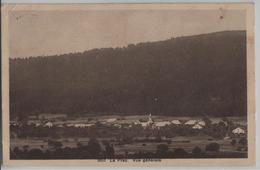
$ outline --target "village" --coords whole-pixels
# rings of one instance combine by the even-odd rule
[[[179,117],[179,119],[175,119],[167,120],[160,118],[156,118],[159,116],[155,116],[154,120],[151,113],[144,116],[130,116],[126,117],[118,116],[114,116],[105,117],[107,116],[92,118],[91,117],[76,119],[67,119],[67,114],[41,114],[37,116],[35,115],[29,116],[27,120],[23,121],[19,121],[16,119],[10,121],[10,126],[17,127],[21,127],[27,125],[27,126],[42,127],[52,128],[53,127],[58,127],[60,128],[65,127],[86,128],[94,126],[98,124],[109,126],[113,126],[119,128],[130,128],[134,126],[140,126],[144,129],[150,128],[151,129],[159,129],[168,126],[185,126],[194,129],[199,130],[204,129],[206,125],[206,121],[210,122],[210,124],[223,124],[228,127],[228,123],[232,123],[233,129],[228,129],[231,130],[233,134],[240,135],[246,135],[246,123],[242,120],[229,120],[226,118],[223,119],[219,118],[207,118],[207,120],[204,118],[197,118]]]
[[[244,118],[237,117],[231,118],[183,117],[168,117],[149,114],[133,116],[98,116],[75,118],[69,118],[63,114],[41,114],[37,116],[30,116],[25,120],[20,121],[16,120],[10,121],[11,152],[14,158],[20,158],[19,155],[27,155],[23,152],[36,152],[41,155],[41,159],[46,153],[53,152],[55,158],[62,152],[69,150],[80,150],[85,147],[85,148],[95,141],[96,145],[101,148],[97,158],[104,157],[104,152],[113,151],[113,156],[123,158],[127,156],[137,157],[149,153],[151,157],[156,157],[158,151],[158,147],[162,147],[167,150],[166,158],[174,156],[173,152],[177,149],[177,151],[181,149],[188,156],[194,157],[194,155],[189,155],[197,150],[204,154],[198,156],[218,156],[222,157],[229,156],[244,157],[247,153],[247,126]],[[207,152],[212,146],[214,152]],[[86,159],[86,152],[81,156]]]

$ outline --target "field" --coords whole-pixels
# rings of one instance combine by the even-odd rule
[[[192,119],[195,120],[201,120],[204,118],[198,117],[194,118],[188,117],[175,117],[153,116],[152,118],[154,122],[159,122],[175,120],[179,120],[183,124],[179,125],[168,125],[159,128],[143,127],[139,125],[134,125],[134,123],[141,119],[147,119],[147,116],[127,116],[123,117],[119,116],[90,116],[92,117],[79,118],[81,119],[75,118],[68,120],[58,120],[52,121],[52,127],[39,127],[25,126],[23,131],[21,131],[17,128],[11,127],[11,133],[15,133],[16,135],[11,136],[10,145],[11,151],[18,150],[22,151],[27,150],[37,149],[44,153],[44,152],[55,151],[59,149],[76,149],[80,147],[89,146],[90,140],[94,138],[97,142],[100,148],[100,152],[106,152],[108,146],[112,147],[114,156],[130,155],[134,155],[138,153],[158,153],[158,145],[167,146],[167,152],[172,152],[172,153],[181,148],[188,154],[192,154],[194,152],[194,148],[198,147],[202,153],[213,154],[208,152],[207,146],[213,143],[217,143],[219,147],[213,157],[221,153],[225,153],[225,155],[234,154],[238,157],[245,157],[247,153],[247,144],[242,143],[241,140],[245,138],[246,134],[238,135],[232,134],[231,130],[237,126],[244,127],[246,126],[246,119],[239,117],[228,117],[229,122],[232,122],[232,126],[227,124],[225,128],[219,123],[223,120],[220,118],[210,118],[212,125],[203,127],[203,129],[193,129],[192,127],[185,125],[185,122]],[[85,128],[69,127],[65,126],[66,124],[73,124],[92,122],[98,120],[94,126]],[[109,119],[116,119],[116,122],[103,123]],[[130,126],[114,127],[115,124],[120,125],[132,125]],[[60,146],[54,146],[50,141],[58,143]],[[39,123],[39,120],[29,120],[30,124],[34,121]],[[63,124],[65,127],[59,127],[57,126]]]
[[[168,139],[172,142],[168,145],[170,150],[173,150],[177,148],[182,148],[186,150],[187,152],[191,152],[194,147],[197,146],[205,150],[206,145],[212,142],[212,138],[208,136],[185,137],[179,136],[174,138],[170,138]],[[110,143],[114,144],[114,148],[116,153],[124,154],[126,151],[130,153],[133,153],[141,151],[144,152],[155,152],[156,150],[156,146],[159,144],[165,144],[168,142],[135,142],[131,144],[120,145],[116,142],[112,142]],[[46,150],[48,149],[48,138],[44,139],[30,138],[26,138],[28,139],[12,139],[11,142],[11,148],[17,147],[21,148],[24,146],[29,144],[30,149],[31,148],[36,148]],[[89,138],[66,138],[64,139],[63,139],[57,140],[63,143],[63,147],[77,147],[77,143],[80,142],[83,144],[87,144],[89,140]],[[220,151],[237,152],[241,152],[236,150],[236,147],[235,147],[230,144],[232,140],[232,139],[223,140],[225,139],[221,140],[215,140],[213,141],[219,143],[221,147]],[[112,138],[111,139],[105,138],[104,138],[100,138],[97,140],[101,141],[106,140],[116,140]]]

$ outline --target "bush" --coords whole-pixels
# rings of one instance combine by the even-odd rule
[[[88,145],[88,149],[89,153],[93,155],[94,156],[95,156],[99,155],[101,151],[101,147],[99,143],[96,139],[93,138],[89,140]]]
[[[237,150],[238,151],[242,151],[242,147],[238,147]]]
[[[206,146],[206,151],[217,152],[219,151],[220,147],[221,146],[217,143],[211,143],[207,145]]]
[[[243,146],[245,146],[243,147],[247,146],[247,139],[245,138],[241,138],[243,139],[240,139],[238,143]]]
[[[28,152],[28,157],[31,159],[42,159],[43,157],[43,152],[39,149],[33,149]]]
[[[188,153],[182,148],[176,148],[174,151],[175,158],[176,157],[180,157],[180,158],[188,156]]]
[[[77,147],[79,148],[83,146],[84,145],[80,142],[77,142]]]
[[[53,147],[51,148],[57,149],[62,147],[62,143],[58,141],[49,140],[48,142],[48,146]]]
[[[19,156],[22,152],[23,151],[18,148],[20,147],[15,147],[12,152],[15,157]]]
[[[196,146],[197,147],[193,148],[192,153],[194,156],[199,156],[203,153],[202,152],[201,148],[200,148]]]
[[[124,144],[129,144],[133,143],[133,139],[131,137],[127,136],[123,137],[121,141],[123,145]]]
[[[204,115],[203,120],[205,123],[206,127],[209,127],[212,123],[212,122],[206,115],[205,117]]]
[[[26,151],[30,148],[29,147],[28,145],[24,145],[23,148],[24,151]]]
[[[235,146],[236,145],[236,141],[237,140],[233,139],[230,144],[233,146]]]
[[[164,155],[168,153],[168,148],[169,150],[168,145],[164,144],[161,144],[157,146],[157,150],[156,153],[160,155]]]
[[[105,145],[105,150],[106,158],[113,158],[115,153],[113,145],[111,145],[107,142]]]

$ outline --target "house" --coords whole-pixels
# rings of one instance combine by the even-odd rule
[[[96,125],[92,123],[87,123],[89,124],[85,124],[85,127],[90,127]]]
[[[90,123],[73,123],[75,124],[72,123],[67,125],[69,127],[83,128],[90,127],[96,124]]]
[[[109,118],[111,119],[107,119],[106,122],[110,123],[113,122],[114,122],[118,119],[114,118]]]
[[[43,126],[50,128],[54,125],[53,124],[52,122],[48,122]]]
[[[37,127],[41,126],[41,123],[35,123],[35,127]]]
[[[167,125],[170,125],[172,123],[169,121],[163,121],[161,122],[156,122],[155,125],[157,127],[163,127]]]
[[[197,120],[189,120],[184,124],[187,125],[195,125],[197,122]]]
[[[227,134],[224,138],[224,140],[230,140],[230,138]]]
[[[121,128],[122,126],[119,124],[114,124],[115,127]]]
[[[237,134],[245,134],[245,130],[241,129],[243,128],[237,127],[236,129],[232,130],[232,133]]]
[[[135,121],[134,124],[137,125],[142,123],[139,121]]]
[[[151,117],[151,114],[149,114],[148,120],[142,120],[142,119],[135,122],[133,123],[136,124],[141,124],[142,127],[146,127],[145,128],[154,124],[154,122]]]
[[[150,125],[149,124],[148,122],[140,122],[140,123],[142,127],[146,127]]]
[[[202,126],[205,126],[206,125],[205,121],[200,120],[196,123]]]
[[[64,127],[63,124],[60,124],[56,127]]]
[[[88,121],[88,124],[95,124],[99,121],[95,120],[90,120],[92,121]]]
[[[69,127],[74,127],[74,124],[70,123],[66,125]]]
[[[182,123],[178,120],[172,120],[171,123],[175,125],[181,125]]]
[[[191,128],[196,129],[201,129],[204,128],[200,125],[199,124],[196,124]]]
[[[74,127],[83,128],[87,126],[83,123],[76,123],[78,124],[74,124]]]

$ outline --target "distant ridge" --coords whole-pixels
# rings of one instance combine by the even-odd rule
[[[146,43],[148,44],[153,43],[163,42],[178,38],[194,37],[199,36],[197,37],[201,37],[216,34],[220,34],[232,32],[237,32],[239,35],[239,31],[242,35],[243,34],[246,32],[243,30],[230,30],[228,31],[222,31],[210,33],[206,33],[194,35],[187,35],[175,37],[171,37],[171,38],[165,40],[153,41],[141,42],[133,44],[128,44],[128,46],[121,47],[107,48],[106,47],[102,48],[94,48],[92,49],[79,52],[74,52],[59,54],[48,55],[40,56],[34,56],[16,57],[12,57],[9,59],[14,60],[21,60],[25,59],[40,58],[51,57],[64,56],[68,56],[72,54],[76,54],[87,53],[92,51],[108,49],[125,49],[129,46],[135,46],[142,45]]]
[[[164,41],[141,43],[135,45],[131,44],[124,48],[111,48],[95,49],[84,52],[44,57],[34,57],[23,59],[10,59],[10,102],[11,116],[24,115],[46,112],[51,113],[84,114],[102,113],[139,114],[150,112],[154,114],[193,116],[203,115],[218,116],[246,116],[246,31],[226,31],[214,33],[173,38]]]

